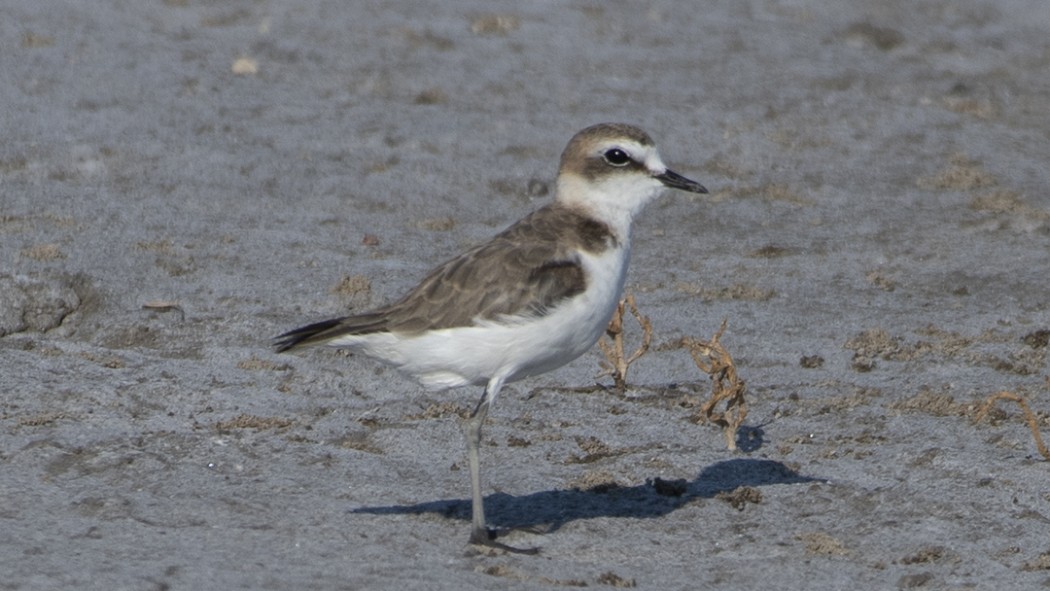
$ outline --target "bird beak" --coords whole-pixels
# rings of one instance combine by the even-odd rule
[[[670,169],[666,169],[663,173],[653,176],[658,180],[668,187],[682,190],[690,192],[704,194],[708,193],[707,189],[699,183],[678,174]]]

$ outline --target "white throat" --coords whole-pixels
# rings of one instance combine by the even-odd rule
[[[649,176],[640,174],[601,178],[592,181],[573,173],[562,173],[557,180],[557,202],[583,212],[589,216],[608,225],[617,239],[624,245],[629,247],[632,223],[635,218],[647,205],[664,191],[664,187],[660,181]]]

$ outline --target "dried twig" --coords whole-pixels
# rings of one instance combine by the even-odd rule
[[[650,346],[653,332],[650,319],[639,312],[632,294],[627,294],[620,302],[615,313],[606,330],[611,343],[602,338],[598,344],[606,359],[603,364],[604,370],[598,377],[609,375],[613,377],[615,390],[617,394],[622,396],[626,389],[626,377],[629,366],[647,352]],[[627,308],[643,330],[642,343],[629,357],[625,355],[624,329],[623,321]]]
[[[153,300],[142,305],[142,309],[160,312],[165,312],[174,311],[178,313],[180,321],[185,320],[185,313],[181,306],[177,302],[162,300]]]
[[[1038,419],[1029,406],[1026,399],[1022,396],[1008,391],[1001,391],[988,397],[979,409],[974,418],[975,423],[980,422],[988,413],[998,400],[1006,400],[1015,402],[1020,406],[1023,412],[1025,420],[1032,434],[1040,454],[1050,462],[1050,453],[1041,436],[1038,425]],[[1048,378],[1048,385],[1050,385],[1050,378]]]
[[[722,427],[728,449],[736,450],[736,432],[747,416],[748,406],[745,397],[745,382],[739,378],[734,362],[719,340],[726,328],[727,323],[724,319],[721,326],[711,340],[706,342],[689,338],[683,339],[683,344],[687,346],[694,361],[698,368],[709,376],[712,381],[712,391],[711,398],[701,406],[691,419],[695,422],[708,421]],[[716,411],[716,406],[725,400],[725,410],[721,412]]]

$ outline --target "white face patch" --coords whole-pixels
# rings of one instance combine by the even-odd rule
[[[654,175],[659,175],[667,171],[667,167],[663,162],[656,148],[649,148],[645,156],[644,163],[647,169]]]

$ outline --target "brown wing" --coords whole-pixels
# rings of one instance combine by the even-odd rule
[[[386,329],[399,332],[410,332],[472,325],[477,319],[490,320],[509,315],[538,314],[560,301],[583,291],[587,281],[578,259],[571,253],[559,252],[556,243],[546,240],[525,245],[516,244],[504,237],[498,237],[492,241],[474,249],[436,269],[405,297],[385,310],[388,320]]]
[[[553,205],[538,210],[484,244],[474,248],[435,269],[399,301],[367,314],[330,320],[297,329],[279,337],[276,343],[279,352],[298,345],[327,341],[345,335],[390,331],[412,333],[428,330],[473,325],[477,319],[490,320],[505,316],[539,314],[567,298],[582,292],[586,286],[586,277],[576,252],[581,249],[598,253],[616,242],[604,225],[564,207]]]

